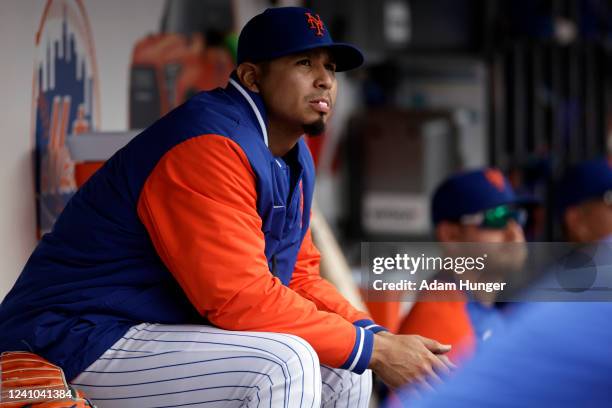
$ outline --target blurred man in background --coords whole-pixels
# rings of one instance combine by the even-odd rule
[[[572,272],[565,276],[575,285],[586,289],[593,288],[612,290],[612,266],[612,246],[612,160],[608,157],[601,157],[579,163],[567,171],[558,190],[560,214],[565,234],[568,241],[582,244],[579,248],[580,252],[590,258],[593,269],[579,271],[580,275],[572,277]]]
[[[391,406],[430,407],[464,407],[485,406],[508,407],[539,407],[544,406],[567,407],[610,407],[612,360],[609,345],[612,340],[612,329],[609,323],[612,307],[611,301],[585,302],[528,302],[516,315],[512,325],[503,336],[498,336],[457,375],[425,398],[417,400],[406,389]],[[612,167],[609,158],[599,158],[578,164],[567,172],[559,187],[560,213],[568,240],[583,244],[597,243],[594,259],[599,286],[609,291],[612,286],[606,273],[610,269],[600,267],[610,265],[611,253],[609,245],[612,237]],[[606,299],[605,293],[598,298]]]
[[[453,175],[442,183],[434,193],[431,206],[431,213],[437,240],[443,243],[513,243],[522,244],[525,240],[522,226],[526,219],[526,212],[522,205],[529,201],[516,195],[506,177],[498,169],[486,168]],[[454,346],[449,356],[454,361],[464,360],[473,354],[479,342],[486,340],[504,327],[504,312],[495,302],[494,293],[475,298],[476,294],[468,295],[464,293],[447,293],[448,301],[439,298],[416,302],[408,314],[400,324],[399,333],[405,334],[410,333],[429,337]],[[488,252],[495,251],[494,255],[489,253],[489,260],[501,264],[516,262],[520,265],[524,259],[524,252],[517,253],[516,249],[523,249],[524,245],[492,245],[487,248]],[[485,279],[494,280],[489,274]]]
[[[600,158],[583,162],[568,171],[560,187],[559,198],[563,223],[568,240],[583,243],[601,241],[612,242],[612,163],[610,158]]]

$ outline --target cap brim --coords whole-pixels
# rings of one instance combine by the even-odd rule
[[[335,43],[325,47],[331,51],[336,65],[336,71],[341,72],[346,71],[360,67],[364,61],[364,57],[361,51],[356,47],[349,44],[341,43]]]
[[[274,53],[262,57],[252,62],[257,62],[265,60],[269,60],[282,57],[288,55],[296,54],[307,51],[321,48],[329,50],[336,65],[336,72],[341,72],[346,71],[360,67],[364,61],[364,57],[361,51],[357,47],[344,43],[332,43],[330,44],[314,44],[309,46],[286,50],[280,53]]]
[[[513,200],[505,200],[499,203],[495,206],[502,205],[514,205],[520,207],[532,207],[541,204],[541,201],[534,197],[527,195],[516,196]]]
[[[540,200],[532,196],[524,194],[526,195],[517,195],[510,199],[506,199],[496,200],[492,202],[489,202],[487,206],[483,208],[475,209],[467,214],[475,213],[481,211],[483,211],[504,205],[508,205],[522,207],[530,207],[541,204]]]
[[[530,206],[537,205],[541,204],[541,200],[533,196],[529,195],[518,195],[510,204],[515,204],[521,206]]]

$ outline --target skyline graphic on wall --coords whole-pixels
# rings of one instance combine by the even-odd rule
[[[89,24],[81,0],[48,0],[36,38],[37,55],[33,83],[34,123],[36,176],[35,180],[37,203],[38,231],[40,235],[50,231],[55,221],[77,188],[75,178],[75,164],[72,159],[66,143],[68,136],[96,130],[98,121],[98,93],[95,57]]]

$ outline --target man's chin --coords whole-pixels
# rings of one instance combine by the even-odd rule
[[[304,133],[312,137],[320,136],[324,133],[326,128],[326,124],[324,120],[321,118],[311,123],[303,124],[302,126]]]

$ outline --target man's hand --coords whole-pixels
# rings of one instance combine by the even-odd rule
[[[418,335],[395,335],[382,332],[374,336],[374,348],[369,367],[392,389],[407,384],[414,384],[418,383],[429,388],[431,381],[440,382],[438,374],[447,373],[455,366],[443,354],[449,352],[451,347]]]

